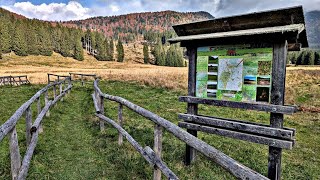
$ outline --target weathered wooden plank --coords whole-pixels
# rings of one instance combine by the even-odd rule
[[[104,108],[104,97],[103,96],[99,96],[100,98],[99,102],[100,102],[99,106],[100,106],[99,110],[100,108],[100,114],[104,115],[104,111],[105,113]],[[100,130],[102,133],[105,129],[105,125],[104,122],[100,120],[100,124],[99,122],[100,126]]]
[[[175,180],[179,179],[167,166],[161,159],[151,148],[147,146],[143,149],[145,150],[147,154],[154,163],[156,168],[157,167],[159,170],[161,174],[162,171],[164,175],[170,180]]]
[[[161,159],[162,145],[162,127],[160,125],[156,124],[155,123],[154,132],[154,150],[155,156],[156,156],[160,159]],[[161,180],[161,171],[158,167],[154,167],[154,174],[153,179],[156,180]]]
[[[56,89],[56,88],[55,84],[53,87],[54,100],[57,96]]]
[[[217,106],[235,108],[246,109],[250,110],[263,111],[276,113],[287,114],[292,114],[297,111],[297,107],[295,106],[291,106],[275,105],[271,104],[253,103],[240,102],[228,101],[220,100],[204,98],[201,98],[189,96],[179,96],[179,101],[183,102],[199,104],[203,104]]]
[[[229,119],[213,117],[211,117],[187,114],[179,114],[179,118],[184,120],[184,121],[197,123],[199,124],[212,126],[224,129],[237,131],[240,132],[254,134],[258,135],[275,137],[279,139],[285,139],[289,140],[293,138],[294,136],[294,131],[285,129],[275,128],[262,124],[251,124],[250,122],[246,121],[237,121]]]
[[[37,131],[40,127],[43,119],[45,115],[51,106],[52,105],[52,101],[49,101],[38,115],[31,128],[31,132],[33,132]]]
[[[10,132],[9,139],[10,153],[11,165],[11,169],[12,179],[15,180],[17,178],[21,164],[20,153],[19,149],[18,138],[16,130],[16,127],[14,127]]]
[[[45,94],[45,103],[46,105],[49,101],[49,98],[48,91],[46,91]],[[50,115],[50,110],[48,110],[46,114],[46,117],[49,117]]]
[[[63,89],[62,84],[63,83],[59,84],[59,89],[61,95],[63,93]],[[63,97],[59,100],[62,101],[63,101]]]
[[[196,94],[196,71],[197,58],[196,60],[197,54],[197,48],[195,47],[187,47],[187,54],[189,59],[188,72],[188,95],[191,96],[195,96]],[[188,165],[189,165],[195,160],[196,156],[196,150],[187,144],[186,145],[185,160],[185,164]],[[187,106],[187,113],[190,114],[197,114],[198,112],[198,104],[192,103],[188,103]],[[193,135],[193,136],[197,137],[197,131],[187,129],[187,132]]]
[[[97,100],[94,94],[92,94],[93,101],[95,109],[97,114],[100,114],[100,108],[98,104]]]
[[[30,132],[32,125],[32,111],[31,106],[29,106],[26,111],[25,114],[26,112],[26,145],[28,146],[30,144],[31,138],[31,130]]]
[[[122,104],[135,112],[159,125],[160,125],[179,139],[194,148],[220,165],[236,177],[242,179],[267,179],[267,178],[251,169],[241,164],[230,157],[219,151],[213,147],[209,145],[203,141],[195,137],[182,129],[176,125],[165,119],[123,98],[102,93],[98,86],[98,79],[94,83],[94,87],[97,92],[102,96],[109,100],[117,102]],[[97,114],[98,117],[104,117],[101,115]]]
[[[123,105],[121,104],[119,104],[118,111],[118,123],[120,127],[123,127]],[[123,137],[121,133],[119,133],[118,140],[118,145],[122,145],[123,141]]]
[[[284,140],[273,138],[265,137],[257,135],[248,134],[234,131],[230,130],[222,129],[219,128],[202,125],[184,122],[179,122],[179,127],[195,130],[205,132],[231,138],[238,139],[250,142],[276,147],[288,149],[292,149],[292,148],[294,144],[294,140]]]
[[[28,147],[22,162],[21,169],[20,167],[19,174],[17,180],[25,180],[28,174],[28,171],[31,161],[36,145],[37,144],[39,131],[37,131],[32,134],[32,138],[29,146]]]
[[[271,104],[280,105],[284,105],[285,85],[286,70],[287,46],[287,41],[283,40],[282,43],[274,44],[273,51],[272,73],[271,94]],[[282,150],[281,148],[269,147],[268,168],[268,178],[275,180],[281,180],[281,164]],[[283,114],[275,113],[270,113],[270,127],[281,128],[283,127]]]
[[[290,43],[292,44],[288,44],[288,51],[300,51],[302,46],[302,44],[300,43]]]

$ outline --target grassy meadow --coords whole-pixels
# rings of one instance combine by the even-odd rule
[[[91,96],[93,89],[91,85],[87,85],[84,89],[77,84],[68,96],[51,110],[51,116],[44,119],[44,132],[40,134],[38,143],[30,166],[28,179],[152,179],[153,171],[146,161],[142,158],[125,139],[122,146],[117,145],[117,131],[108,125],[106,132],[100,134],[98,121],[94,116],[94,108]],[[0,87],[0,124],[4,123],[17,109],[46,83],[46,73],[68,74],[68,72],[97,73],[103,80],[100,84],[102,91],[114,95],[121,96],[159,115],[176,124],[178,123],[177,113],[186,112],[186,104],[178,102],[178,97],[186,94],[187,78],[187,68],[176,68],[145,65],[129,62],[122,63],[110,62],[99,62],[87,55],[83,62],[77,61],[54,54],[53,57],[34,56],[18,57],[14,55],[6,56],[0,62],[0,75],[16,75],[27,74],[32,84],[18,87]],[[297,129],[296,144],[293,150],[283,150],[282,179],[320,179],[320,118],[320,113],[299,112],[291,116],[285,116],[285,126]],[[183,164],[185,144],[169,133],[165,131],[163,141],[163,161],[182,179],[234,179],[234,177],[213,162],[199,154],[195,163],[187,167]],[[305,107],[320,108],[320,67],[293,67],[287,69],[286,104],[294,104]],[[199,132],[199,137],[206,142],[247,166],[267,176],[268,150],[267,146],[231,139]],[[134,113],[124,108],[124,128],[143,146],[153,147],[153,123]],[[199,105],[199,114],[246,120],[269,124],[269,113]],[[8,140],[6,137],[0,144],[0,179],[10,179],[10,157],[8,149]],[[24,118],[20,118],[17,128],[22,157],[26,150],[24,133],[25,129]],[[105,113],[115,121],[117,116],[117,104],[106,101],[105,106]],[[36,108],[34,104],[33,115],[35,120]]]

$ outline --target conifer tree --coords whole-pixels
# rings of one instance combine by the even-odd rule
[[[124,60],[124,51],[122,43],[120,39],[118,40],[117,49],[117,54],[118,52],[117,61],[119,62],[123,62]]]
[[[12,28],[12,24],[10,20],[4,17],[0,17],[0,41],[2,45],[2,52],[7,53],[9,53],[11,50],[11,44],[12,46],[11,39],[12,39],[11,36],[10,31]]]
[[[16,24],[15,32],[13,40],[13,50],[17,55],[22,56],[27,56],[27,44],[24,31],[25,27],[23,23],[19,21]]]
[[[38,36],[40,46],[39,51],[41,55],[47,56],[51,56],[52,54],[53,49],[52,46],[52,41],[51,41],[48,29],[44,27],[40,27],[39,30],[38,34],[39,38]]]
[[[111,59],[109,60],[113,61],[114,57],[114,43],[112,38],[111,37],[109,44],[109,54]]]
[[[60,40],[61,44],[60,46],[61,46],[60,52],[62,56],[66,57],[70,57],[72,56],[71,51],[72,50],[74,49],[72,48],[71,47],[70,42],[71,40],[69,30],[66,28],[62,28],[62,35]]]
[[[150,63],[149,62],[149,54],[148,45],[146,44],[144,44],[143,48],[144,62],[146,64]]]
[[[106,48],[107,46],[105,42],[106,42],[106,41],[103,35],[101,34],[97,34],[95,38],[96,40],[96,47],[97,55],[94,57],[98,58],[96,59],[102,61],[108,60],[107,54],[107,50]]]
[[[80,32],[76,32],[74,38],[75,42],[74,49],[74,58],[81,61],[84,60],[83,47],[82,49],[81,38]]]
[[[315,52],[315,65],[320,65],[320,52]]]

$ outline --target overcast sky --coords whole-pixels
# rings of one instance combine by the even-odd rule
[[[190,11],[207,11],[216,17],[220,17],[246,13],[293,6],[299,5],[303,5],[305,11],[320,10],[320,0],[90,0],[42,0],[44,1],[36,0],[0,0],[0,7],[1,7],[30,18],[35,18],[45,20],[63,20],[61,21],[83,19],[95,16],[104,16],[117,15],[138,12],[145,12],[156,11],[171,10],[183,12]]]

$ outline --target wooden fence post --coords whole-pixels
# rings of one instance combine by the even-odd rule
[[[285,39],[282,43],[274,44],[273,51],[272,74],[271,97],[271,104],[278,105],[283,105],[284,103],[285,86],[286,66],[287,49],[288,45]],[[268,178],[272,180],[280,180],[281,176],[281,165],[282,149],[270,146],[269,148],[268,167]],[[283,118],[284,118],[283,114],[277,113],[270,113],[270,126],[277,128],[283,128]]]
[[[162,129],[161,125],[155,124],[154,131],[154,149],[155,155],[159,157],[159,159],[161,159],[162,143]],[[154,174],[153,179],[156,180],[161,180],[161,170],[159,169],[155,166],[154,169]]]
[[[103,116],[104,114],[104,97],[102,96],[100,96],[100,102],[99,100],[100,106],[100,112]],[[105,126],[104,121],[100,120],[100,129],[102,133],[105,129]]]
[[[41,103],[40,96],[37,100],[37,111],[38,111],[37,115],[39,115],[41,112]],[[43,128],[41,123],[39,127],[39,133],[42,133],[43,132]]]
[[[49,85],[50,83],[50,76],[51,75],[47,74],[48,82]]]
[[[122,128],[123,124],[123,105],[119,103],[118,112],[118,122],[119,126],[121,126]],[[118,139],[118,145],[122,145],[123,141],[123,135],[118,131],[119,134]]]
[[[49,101],[48,89],[45,93],[45,106]],[[50,115],[50,110],[48,110],[46,114],[46,117],[49,117]]]
[[[32,135],[30,129],[31,131],[32,123],[32,111],[31,106],[29,106],[26,111],[25,114],[26,112],[26,145],[28,146],[30,143]]]
[[[81,83],[83,87],[84,85],[83,74],[82,76],[81,74]]]
[[[10,150],[11,166],[11,170],[12,178],[13,180],[17,179],[17,175],[18,176],[21,164],[21,159],[19,149],[18,138],[16,130],[16,127],[15,127],[10,131],[9,136]]]
[[[54,99],[55,99],[57,95],[56,92],[56,85],[54,85],[53,88]]]
[[[187,48],[189,60],[189,64],[188,69],[189,67],[188,73],[189,71],[188,78],[188,95],[191,96],[195,96],[196,94],[196,67],[197,63],[196,59],[197,55],[197,49],[194,47],[189,47]],[[188,145],[186,145],[186,149],[185,162],[186,165],[190,165],[195,159],[196,155],[196,150],[190,146]],[[196,115],[198,112],[198,105],[196,104],[188,103],[187,112],[188,114],[192,114]],[[191,134],[196,137],[197,137],[197,131],[193,130],[187,129],[187,132]]]
[[[60,91],[59,95],[61,95],[63,91],[62,87],[62,83],[60,83],[59,86],[59,91]],[[63,101],[63,97],[61,97],[60,101]]]

